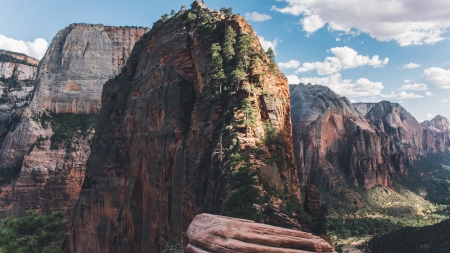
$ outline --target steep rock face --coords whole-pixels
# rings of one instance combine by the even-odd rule
[[[252,221],[232,218],[207,214],[200,214],[195,217],[187,231],[187,235],[189,239],[189,244],[186,249],[186,253],[205,253],[209,252],[222,253],[253,252],[282,253],[332,252],[334,252],[334,248],[323,239],[308,233],[271,226],[263,224],[259,224]]]
[[[317,189],[317,187],[312,184],[310,184],[305,190],[305,203],[304,201],[305,210],[309,213],[314,217],[318,217],[321,204],[321,199],[319,189]]]
[[[376,185],[390,186],[390,177],[404,172],[404,166],[398,159],[398,154],[395,146],[390,141],[388,136],[377,129],[361,114],[357,111],[347,99],[340,97],[328,88],[320,85],[300,85],[290,85],[294,147],[297,165],[300,176],[300,183],[304,185],[312,183],[320,188],[332,188],[341,187],[340,182],[347,182],[354,185],[370,188]]]
[[[416,119],[402,107],[398,104],[386,101],[382,101],[374,105],[370,111],[366,114],[366,118],[381,131],[389,135],[396,147],[401,151],[406,162],[408,162],[416,160],[418,155],[424,155],[428,153],[432,153],[437,152],[434,140],[432,136],[427,134]]]
[[[70,211],[76,202],[83,181],[86,164],[89,154],[95,119],[99,113],[101,105],[101,92],[104,82],[118,74],[128,58],[135,43],[149,29],[141,28],[113,27],[99,25],[73,24],[59,32],[54,38],[38,69],[32,100],[23,113],[19,123],[7,136],[0,152],[0,168],[3,172],[20,170],[20,175],[14,182],[3,188],[0,194],[0,217],[11,215],[20,216],[30,209],[40,210],[46,213],[56,210]]]
[[[39,60],[33,58],[22,54],[4,50],[0,50],[0,78],[7,79],[12,78],[19,80],[33,80],[35,76],[38,64],[39,64]]]
[[[0,147],[1,147],[6,136],[16,125],[24,109],[29,103],[33,87],[34,79],[39,62],[39,61],[31,57],[21,54],[3,50],[0,50]]]
[[[421,126],[429,131],[435,136],[437,136],[440,132],[445,131],[450,131],[450,122],[447,118],[440,115],[435,116],[432,120],[428,120],[421,123],[420,124]]]
[[[298,178],[295,168],[292,149],[288,86],[286,78],[274,67],[269,69],[270,61],[264,53],[252,28],[239,16],[227,17],[222,13],[204,8],[202,2],[195,2],[191,10],[182,11],[166,21],[158,21],[151,31],[136,45],[123,73],[105,84],[103,92],[104,104],[94,138],[83,187],[73,217],[72,229],[64,245],[66,252],[162,252],[166,241],[172,243],[181,241],[182,235],[196,214],[206,212],[228,215],[238,211],[253,213],[256,220],[261,206],[256,205],[260,194],[264,194],[264,181],[300,201]],[[228,65],[224,64],[225,71],[236,73],[244,71],[244,76],[238,79],[224,80],[213,85],[211,53],[213,43],[222,44],[224,33],[228,26],[238,34],[234,48],[236,55]],[[247,57],[240,59],[237,55],[248,55],[253,61],[246,70],[243,62]],[[244,38],[249,40],[250,45],[242,42]]]

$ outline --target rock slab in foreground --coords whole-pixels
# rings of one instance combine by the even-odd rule
[[[201,214],[196,216],[188,228],[187,233],[190,243],[186,249],[186,253],[197,253],[214,252],[221,253],[244,252],[288,253],[315,252],[334,252],[334,248],[322,238],[308,233],[257,223],[251,221],[207,214]]]

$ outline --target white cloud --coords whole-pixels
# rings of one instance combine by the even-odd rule
[[[25,54],[40,60],[45,54],[46,51],[48,47],[48,42],[41,38],[37,38],[34,42],[30,42],[26,41],[12,39],[0,34],[0,49],[3,49],[11,51]]]
[[[389,58],[386,57],[384,60],[380,60],[378,54],[370,58],[368,56],[358,55],[357,51],[345,46],[343,47],[337,47],[327,50],[336,56],[330,57],[326,57],[324,62],[309,62],[303,63],[302,67],[298,69],[295,73],[307,72],[316,69],[319,75],[327,75],[332,74],[338,72],[343,69],[356,68],[356,67],[368,65],[376,68],[385,66],[389,62]]]
[[[429,120],[430,119],[432,119],[437,116],[437,114],[427,113],[425,114],[425,118]]]
[[[437,102],[444,103],[445,103],[449,101],[449,99],[442,99],[444,100],[440,100]]]
[[[425,92],[426,96],[435,96],[435,95],[428,91]]]
[[[402,91],[399,93],[391,92],[391,94],[385,95],[386,94],[381,94],[381,97],[387,98],[400,99],[410,99],[419,98],[423,98],[423,96],[421,95],[416,94],[412,93],[408,93],[404,91]]]
[[[263,21],[270,20],[272,17],[270,15],[258,13],[259,12],[253,12],[251,13],[246,13],[245,16],[246,19],[249,20],[257,22],[261,22]]]
[[[276,48],[276,47],[278,43],[278,39],[276,39],[273,41],[266,40],[264,37],[260,36],[257,37],[259,38],[262,48],[263,46],[263,49],[267,51],[270,46],[275,52]]]
[[[309,78],[307,77],[299,78],[295,76],[288,76],[289,83],[304,83],[319,84],[328,87],[337,93],[341,96],[353,97],[366,96],[380,95],[383,88],[384,88],[381,82],[373,82],[365,78],[360,78],[354,82],[349,79],[342,79],[340,73],[335,73],[335,74],[323,77],[317,77]]]
[[[420,64],[412,63],[413,62],[409,63],[403,66],[402,68],[405,69],[412,69],[417,68],[423,65]]]
[[[450,89],[450,70],[446,70],[441,68],[432,67],[424,70],[424,74],[425,74],[427,80],[433,83],[437,88],[446,89]]]
[[[309,15],[311,16],[307,16],[300,20],[300,22],[303,26],[304,30],[309,34],[313,33],[323,27],[325,24],[320,17],[321,16],[315,15]]]
[[[449,66],[450,66],[450,61],[446,62],[446,65]]]
[[[399,87],[399,90],[427,90],[428,88],[426,84],[407,84],[403,85],[400,89]]]
[[[412,82],[410,81],[412,80],[407,79],[403,82],[408,83]]]
[[[292,68],[297,68],[300,64],[300,62],[296,60],[290,60],[289,62],[285,62],[285,63],[282,62],[278,63],[278,66],[281,68],[287,69]]]
[[[288,7],[281,8],[273,5],[272,9],[282,13],[298,16],[303,16],[300,23],[308,33],[315,31],[321,27],[327,25],[329,30],[334,31],[341,31],[347,33],[366,33],[380,41],[385,41],[394,40],[402,46],[425,44],[432,44],[445,39],[444,34],[450,26],[450,1],[434,0],[425,1],[415,0],[398,0],[394,1],[386,0],[367,0],[363,1],[353,0],[280,0],[288,3]]]
[[[336,40],[338,43],[341,39],[340,38],[336,38]]]
[[[289,85],[290,84],[299,84],[301,82],[299,78],[295,75],[288,75],[287,77]]]

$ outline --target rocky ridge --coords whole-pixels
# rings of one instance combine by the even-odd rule
[[[296,201],[300,201],[300,193],[292,146],[288,85],[286,79],[265,54],[253,30],[240,15],[233,16],[210,10],[198,1],[193,3],[192,9],[181,11],[170,18],[156,22],[152,30],[137,43],[123,73],[105,84],[103,91],[104,104],[94,138],[83,187],[73,215],[70,235],[66,239],[64,246],[67,252],[162,252],[166,243],[179,242],[196,214],[206,212],[253,219],[265,222],[279,222],[289,227],[290,218],[273,210],[279,220],[263,215],[267,203],[281,201],[271,192],[280,192]]]
[[[35,76],[39,62],[38,60],[25,55],[4,50],[0,50],[0,147],[2,146],[3,142],[7,135],[17,124],[24,109],[29,103],[33,87]]]
[[[427,129],[429,132],[433,134],[433,136],[438,136],[440,132],[450,131],[450,122],[447,118],[440,115],[436,115],[432,120],[427,120],[419,124],[424,128]]]
[[[320,85],[300,84],[290,86],[294,146],[296,159],[302,185],[313,184],[321,188],[337,189],[345,185],[337,185],[341,182],[347,182],[352,185],[370,188],[376,185],[389,186],[391,178],[403,173],[405,169],[403,165],[396,147],[390,140],[388,136],[375,127],[360,113],[354,107],[346,98],[340,97],[328,88]]]
[[[2,175],[8,174],[10,180],[15,178],[11,173],[20,171],[20,176],[10,184],[2,187],[0,195],[0,217],[11,215],[18,216],[23,215],[26,210],[32,209],[48,213],[54,210],[62,210],[69,213],[76,202],[83,180],[96,120],[101,107],[101,93],[104,82],[118,74],[128,58],[135,43],[149,29],[139,28],[114,27],[99,25],[73,24],[59,32],[54,38],[41,62],[37,71],[34,91],[29,106],[25,109],[19,122],[8,134],[0,151],[0,163]]]

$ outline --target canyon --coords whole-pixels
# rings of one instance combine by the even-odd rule
[[[316,228],[325,203],[321,197],[321,191],[343,192],[349,188],[396,190],[393,182],[408,176],[410,166],[426,155],[447,152],[450,147],[450,122],[444,117],[438,116],[421,124],[399,104],[383,101],[376,103],[353,103],[324,86],[307,84],[289,85],[272,58],[263,48],[253,29],[242,16],[209,9],[201,1],[194,1],[191,7],[161,18],[152,28],[73,24],[58,32],[41,61],[16,53],[0,51],[0,85],[2,89],[0,104],[0,183],[0,220],[11,215],[19,218],[32,209],[45,214],[61,210],[68,225],[63,245],[64,252],[160,252],[175,244],[187,245],[186,252],[334,252],[330,238]]]

